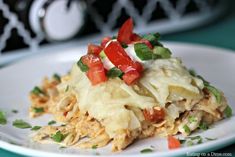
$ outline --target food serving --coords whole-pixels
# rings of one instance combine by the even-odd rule
[[[216,122],[231,115],[231,110],[222,91],[218,89],[192,70],[186,68],[180,59],[172,56],[171,51],[159,42],[159,34],[149,34],[142,36],[133,32],[133,22],[131,18],[123,24],[118,33],[117,37],[107,37],[103,38],[100,45],[90,44],[88,46],[87,54],[81,57],[72,67],[68,74],[61,77],[55,74],[51,79],[45,78],[40,87],[36,86],[30,93],[30,98],[31,102],[30,113],[30,117],[37,117],[43,114],[48,113],[53,115],[56,121],[62,124],[58,126],[50,125],[39,128],[32,139],[41,143],[55,142],[63,146],[68,146],[82,148],[96,148],[105,146],[109,143],[112,143],[112,151],[121,151],[137,140],[154,136],[167,137],[168,141],[168,147],[171,149],[180,148],[180,141],[173,135],[182,134],[187,137],[193,132],[199,129],[204,129]]]

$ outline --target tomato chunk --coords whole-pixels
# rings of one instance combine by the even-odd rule
[[[130,70],[132,71],[129,71],[122,76],[124,77],[122,77],[124,81],[127,85],[131,85],[135,83],[140,77],[140,76],[139,72],[135,70]]]
[[[156,109],[157,108],[154,108],[150,109],[145,109],[143,110],[143,114],[145,118],[145,120],[156,123],[161,121],[164,120],[165,114],[164,110],[162,108]]]
[[[139,73],[143,70],[143,66],[138,62],[133,61],[127,54],[119,42],[115,41],[112,41],[104,50],[105,53],[109,60],[118,68],[123,72],[126,73],[129,71],[133,70],[137,70]]]
[[[168,138],[168,148],[171,149],[175,149],[180,148],[180,141],[174,137],[172,136],[168,136],[167,140]]]
[[[119,30],[118,34],[117,39],[120,43],[124,43],[127,44],[131,43],[131,37],[133,33],[133,21],[130,17],[121,27]]]
[[[93,54],[88,54],[84,56],[83,55],[82,60],[83,64],[87,65],[89,69],[87,72],[87,76],[91,82],[93,84],[91,85],[96,85],[100,83],[104,82],[108,79],[107,78],[105,74],[105,69],[101,60],[97,55]]]
[[[88,54],[94,54],[99,55],[99,53],[104,49],[102,47],[94,44],[88,44]]]
[[[130,38],[132,42],[135,41],[133,42],[140,41],[142,39],[141,36],[137,35],[139,34],[133,33]]]
[[[106,44],[111,40],[112,40],[112,38],[107,36],[108,37],[104,37],[101,42],[101,47],[104,48],[105,48]]]

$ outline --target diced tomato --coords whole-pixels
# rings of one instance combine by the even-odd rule
[[[133,21],[130,17],[121,27],[119,30],[118,34],[117,39],[120,43],[124,43],[127,44],[131,43],[131,37],[133,33]]]
[[[131,85],[135,83],[140,77],[140,76],[139,72],[135,70],[132,70],[124,74],[122,78],[123,78],[124,82],[128,85]]]
[[[105,69],[101,60],[98,55],[92,54],[88,54],[84,56],[83,55],[82,60],[83,64],[87,65],[89,69],[87,72],[87,75],[92,84],[92,85],[96,85],[102,82],[104,82],[108,79],[107,78],[105,74]]]
[[[105,70],[104,67],[102,67],[96,66],[98,67],[93,67],[88,70],[87,75],[92,84],[92,85],[96,85],[103,82],[107,81],[107,78],[105,74]]]
[[[165,114],[164,110],[162,108],[156,109],[157,108],[154,108],[150,109],[145,109],[143,110],[143,114],[145,118],[145,120],[156,123],[161,121],[164,120]]]
[[[94,54],[99,55],[99,53],[104,49],[102,47],[94,44],[88,44],[88,54]]]
[[[115,41],[112,41],[104,50],[105,53],[109,60],[118,68],[125,73],[132,70],[136,70],[140,73],[143,69],[142,65],[138,62],[133,61],[127,54],[119,42]]]
[[[112,38],[107,36],[108,37],[104,37],[101,42],[101,47],[104,48],[105,48],[106,44],[111,40],[112,40]]]
[[[141,36],[137,35],[139,34],[134,33],[130,36],[132,37],[130,38],[132,42],[135,41],[133,42],[140,41],[142,39]]]
[[[180,141],[174,137],[172,136],[168,136],[168,148],[171,149],[175,149],[180,148]]]

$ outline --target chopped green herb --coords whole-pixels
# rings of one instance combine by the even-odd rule
[[[102,50],[99,55],[101,59],[104,59],[106,56],[105,52]]]
[[[218,89],[210,85],[206,85],[205,87],[214,95],[218,103],[221,103],[222,98],[221,93]]]
[[[184,139],[178,139],[180,142],[180,144],[183,144],[187,141]]]
[[[119,69],[115,67],[111,68],[107,73],[107,76],[111,78],[120,77],[123,75],[123,72]]]
[[[195,136],[191,137],[187,137],[192,140],[196,140],[201,139],[201,136]]]
[[[205,122],[201,122],[199,125],[199,128],[202,130],[208,130],[209,127],[208,126]]]
[[[66,93],[69,89],[69,85],[67,85],[65,91]]]
[[[62,127],[66,126],[66,124],[61,124]]]
[[[51,125],[56,124],[56,121],[52,120],[48,122],[48,125]]]
[[[225,118],[226,117],[228,118],[232,116],[232,110],[230,106],[227,106],[224,111]]]
[[[134,45],[134,49],[137,56],[142,60],[149,60],[154,59],[154,53],[152,51],[146,44],[142,43],[137,43],[135,44]]]
[[[156,46],[164,46],[158,41],[160,38],[160,34],[158,33],[154,34],[148,34],[143,36],[144,39],[148,40],[151,44],[151,45]]]
[[[192,140],[188,140],[186,143],[187,146],[191,146],[195,144],[193,142]]]
[[[29,128],[31,128],[31,125],[30,124],[26,122],[21,119],[15,119],[17,120],[13,121],[13,126],[14,126],[18,128],[24,129]]]
[[[82,56],[79,61],[77,63],[78,66],[82,72],[87,72],[89,69],[87,65],[82,62]]]
[[[68,147],[62,146],[60,146],[59,149],[64,149]]]
[[[36,95],[38,95],[43,94],[41,95],[46,95],[44,91],[43,91],[37,86],[35,86],[33,90],[31,92]]]
[[[217,140],[217,138],[211,138],[205,137],[206,140],[210,141]]]
[[[167,48],[162,47],[158,46],[155,46],[153,50],[153,53],[158,56],[160,56],[160,58],[166,59],[171,57],[171,51]]]
[[[123,48],[127,48],[129,46],[127,44],[123,43],[121,44]]]
[[[13,109],[12,112],[13,113],[18,113],[18,110]]]
[[[147,148],[140,151],[142,153],[148,153],[153,152],[153,150],[149,148]]]
[[[185,124],[183,127],[184,131],[188,134],[191,132],[190,127],[189,129],[188,125]]]
[[[92,148],[93,149],[97,149],[97,145],[93,145]]]
[[[198,121],[197,120],[195,116],[190,116],[188,117],[189,123],[193,123]]]
[[[37,107],[39,108],[35,107],[33,109],[35,113],[43,113],[44,112],[44,108],[42,107]]]
[[[36,131],[40,129],[42,127],[40,126],[35,126],[31,128],[32,131]]]
[[[52,135],[51,138],[56,142],[60,142],[64,140],[65,136],[59,131],[57,131],[56,134]]]
[[[195,77],[197,77],[197,74],[194,69],[189,69],[188,71],[190,74],[191,75]]]
[[[60,75],[59,75],[55,73],[53,76],[53,78],[57,80],[59,83],[61,80],[61,79]]]
[[[0,123],[1,125],[5,125],[7,122],[7,118],[6,120],[5,113],[2,111],[0,111]]]

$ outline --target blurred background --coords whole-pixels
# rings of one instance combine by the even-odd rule
[[[135,23],[135,31],[142,34],[154,32],[160,32],[162,35],[162,40],[181,41],[208,44],[228,48],[235,49],[235,10],[234,12],[235,2],[232,0],[0,0],[0,65],[7,63],[18,57],[22,57],[33,53],[41,51],[42,48],[61,45],[68,43],[76,43],[76,45],[83,45],[89,42],[98,42],[102,36],[111,35],[116,31],[127,18],[132,17]]]

